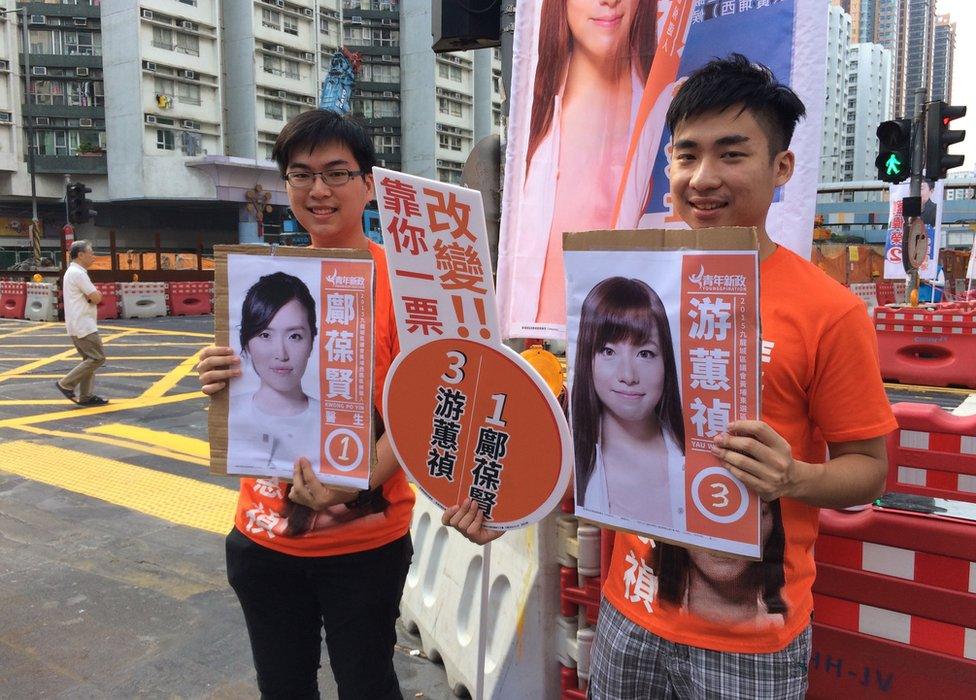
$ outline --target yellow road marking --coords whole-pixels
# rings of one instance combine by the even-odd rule
[[[0,336],[1,339],[29,333],[45,327],[42,325],[30,325],[28,326],[19,328],[19,329]],[[0,330],[7,330],[9,327],[0,328]]]
[[[124,355],[120,356],[113,353],[109,353],[107,359],[107,363],[126,360],[152,360],[161,361],[184,360],[188,357],[185,355],[148,356],[130,355]],[[31,362],[38,359],[35,357],[5,357],[0,354],[0,362],[10,362],[14,361],[23,362]],[[48,358],[53,362],[60,362],[73,360],[77,361],[77,356],[72,356],[62,357],[65,353],[59,353],[53,358]],[[66,353],[74,353],[74,347],[72,349]]]
[[[233,523],[237,494],[232,489],[80,452],[27,441],[13,441],[0,444],[0,467],[3,471],[121,506],[175,523],[219,534],[228,532]]]
[[[144,343],[114,343],[112,348],[127,347],[194,347],[198,348],[205,347],[206,343],[196,342],[160,342],[151,341]],[[0,347],[13,349],[22,348],[74,348],[70,343],[53,343],[41,344],[13,343],[9,344],[0,345]]]
[[[150,445],[155,445],[168,450],[201,459],[205,465],[209,464],[210,452],[210,447],[207,441],[178,434],[119,423],[87,428],[84,433],[103,435],[131,440]]]
[[[176,330],[155,329],[123,326],[112,324],[105,324],[102,328],[116,330],[123,330],[130,331],[141,334],[154,335],[179,335],[189,337],[196,337],[208,339],[212,342],[213,338],[213,333],[204,333]]]
[[[20,367],[0,373],[0,382],[10,377],[17,376],[34,369],[48,365],[59,360],[68,359],[77,351],[73,348],[50,357],[38,359]],[[130,334],[126,331],[120,333],[109,335],[102,339],[103,346],[115,339]]]
[[[99,378],[106,377],[157,377],[164,376],[166,372],[103,372],[99,371],[96,376]],[[48,374],[40,373],[38,374],[25,374],[18,378],[23,379],[59,379],[65,375],[62,373],[52,373]]]
[[[199,391],[195,391],[152,399],[137,398],[126,400],[113,400],[109,404],[97,407],[70,409],[49,413],[0,420],[0,428],[15,428],[42,423],[90,416],[176,403],[188,400],[205,398],[204,394]]]
[[[209,459],[205,460],[197,457],[144,443],[98,435],[90,435],[83,433],[41,428],[33,426],[20,426],[15,429],[42,436],[63,438],[83,441],[101,445],[109,445],[199,466],[209,467]]]
[[[202,349],[186,359],[157,381],[142,394],[140,398],[157,398],[164,395],[178,384],[181,380],[192,372],[197,364]]]

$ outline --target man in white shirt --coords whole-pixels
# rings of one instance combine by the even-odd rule
[[[69,252],[70,264],[63,278],[63,295],[66,330],[79,354],[84,359],[55,385],[65,397],[81,406],[97,406],[108,404],[107,400],[93,394],[94,372],[105,363],[105,356],[101,340],[97,330],[97,305],[102,299],[102,295],[91,282],[87,270],[96,259],[91,245],[86,239],[73,242]]]

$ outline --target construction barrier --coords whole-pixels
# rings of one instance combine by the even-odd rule
[[[0,317],[15,319],[24,319],[26,304],[26,283],[22,281],[0,281]]]
[[[558,582],[560,569],[551,554],[557,549],[557,521],[553,515],[538,524],[515,530],[492,543],[487,621],[487,648],[484,683],[484,698],[557,698],[559,679],[554,671],[559,642],[556,631],[559,608]],[[483,548],[466,541],[460,534],[440,524],[441,510],[418,492],[413,521],[414,554],[401,601],[401,616],[408,629],[419,634],[425,655],[444,664],[449,685],[456,694],[475,693]]]
[[[151,318],[167,315],[166,282],[124,282],[119,284],[122,313],[122,318]]]
[[[976,416],[955,416],[932,404],[899,403],[892,406],[900,427],[887,437],[887,452],[889,464],[887,490],[944,499],[976,502]]]
[[[95,283],[94,285],[98,291],[102,294],[102,300],[97,306],[97,316],[98,320],[111,319],[118,319],[121,315],[121,302],[119,291],[118,283],[112,282],[110,283]]]
[[[937,386],[957,385],[976,389],[976,304],[968,302],[938,304],[930,307],[878,307],[873,315],[878,341],[881,373],[886,380],[904,383]]]
[[[213,282],[206,281],[198,282],[168,282],[168,290],[170,314],[174,316],[197,315],[203,315],[212,313]]]
[[[976,575],[976,523],[928,515],[871,508],[858,512],[821,511],[819,538],[814,548],[819,572],[814,586],[815,614],[809,698],[952,698],[971,697],[976,684]]]
[[[41,283],[27,282],[26,287],[26,302],[24,314],[24,319],[36,321],[58,321],[59,297],[57,285],[53,283]]]
[[[873,314],[873,310],[878,306],[877,287],[875,283],[852,283],[849,287],[851,292],[865,303],[869,312]]]

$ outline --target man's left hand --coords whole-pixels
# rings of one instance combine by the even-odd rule
[[[335,505],[349,502],[355,499],[359,492],[333,488],[322,484],[313,473],[310,461],[303,457],[297,460],[294,466],[294,473],[292,487],[289,493],[289,499],[295,503],[308,507],[316,511],[321,511]]]
[[[711,452],[722,461],[732,474],[765,501],[772,501],[784,496],[790,496],[798,480],[799,465],[793,458],[790,444],[765,422],[744,420],[731,423],[728,427],[728,431],[715,437]]]

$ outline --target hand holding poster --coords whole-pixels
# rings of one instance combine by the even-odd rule
[[[508,528],[536,521],[552,510],[566,490],[570,466],[568,426],[552,393],[528,363],[500,342],[483,210],[479,192],[374,167],[374,173],[401,348],[387,378],[384,399],[388,430],[396,456],[418,486],[441,507],[450,507],[469,497],[484,512],[489,527]]]
[[[498,296],[503,336],[560,339],[565,336],[566,304],[561,253],[563,232],[581,230],[685,227],[673,211],[669,196],[670,138],[663,121],[673,93],[685,77],[714,57],[741,51],[749,60],[769,66],[777,78],[797,91],[809,111],[793,136],[791,149],[796,155],[796,174],[776,195],[767,220],[776,240],[808,258],[815,201],[809,194],[816,189],[825,73],[827,17],[824,0],[627,0],[591,19],[576,4],[552,0],[521,0],[516,18],[511,109],[499,249]]]
[[[279,249],[271,254],[266,246],[217,246],[216,343],[232,347],[242,360],[243,376],[231,380],[229,390],[215,397],[210,413],[211,470],[220,474],[291,478],[296,460],[307,457],[321,483],[347,489],[367,488],[374,454],[372,420],[372,343],[373,263],[368,253],[348,250]]]
[[[692,233],[656,230],[573,233],[565,237],[568,300],[571,413],[576,460],[576,516],[618,529],[630,530],[662,540],[755,558],[762,553],[759,500],[709,451],[714,441],[733,421],[759,418],[758,256],[754,229],[708,229]]]

